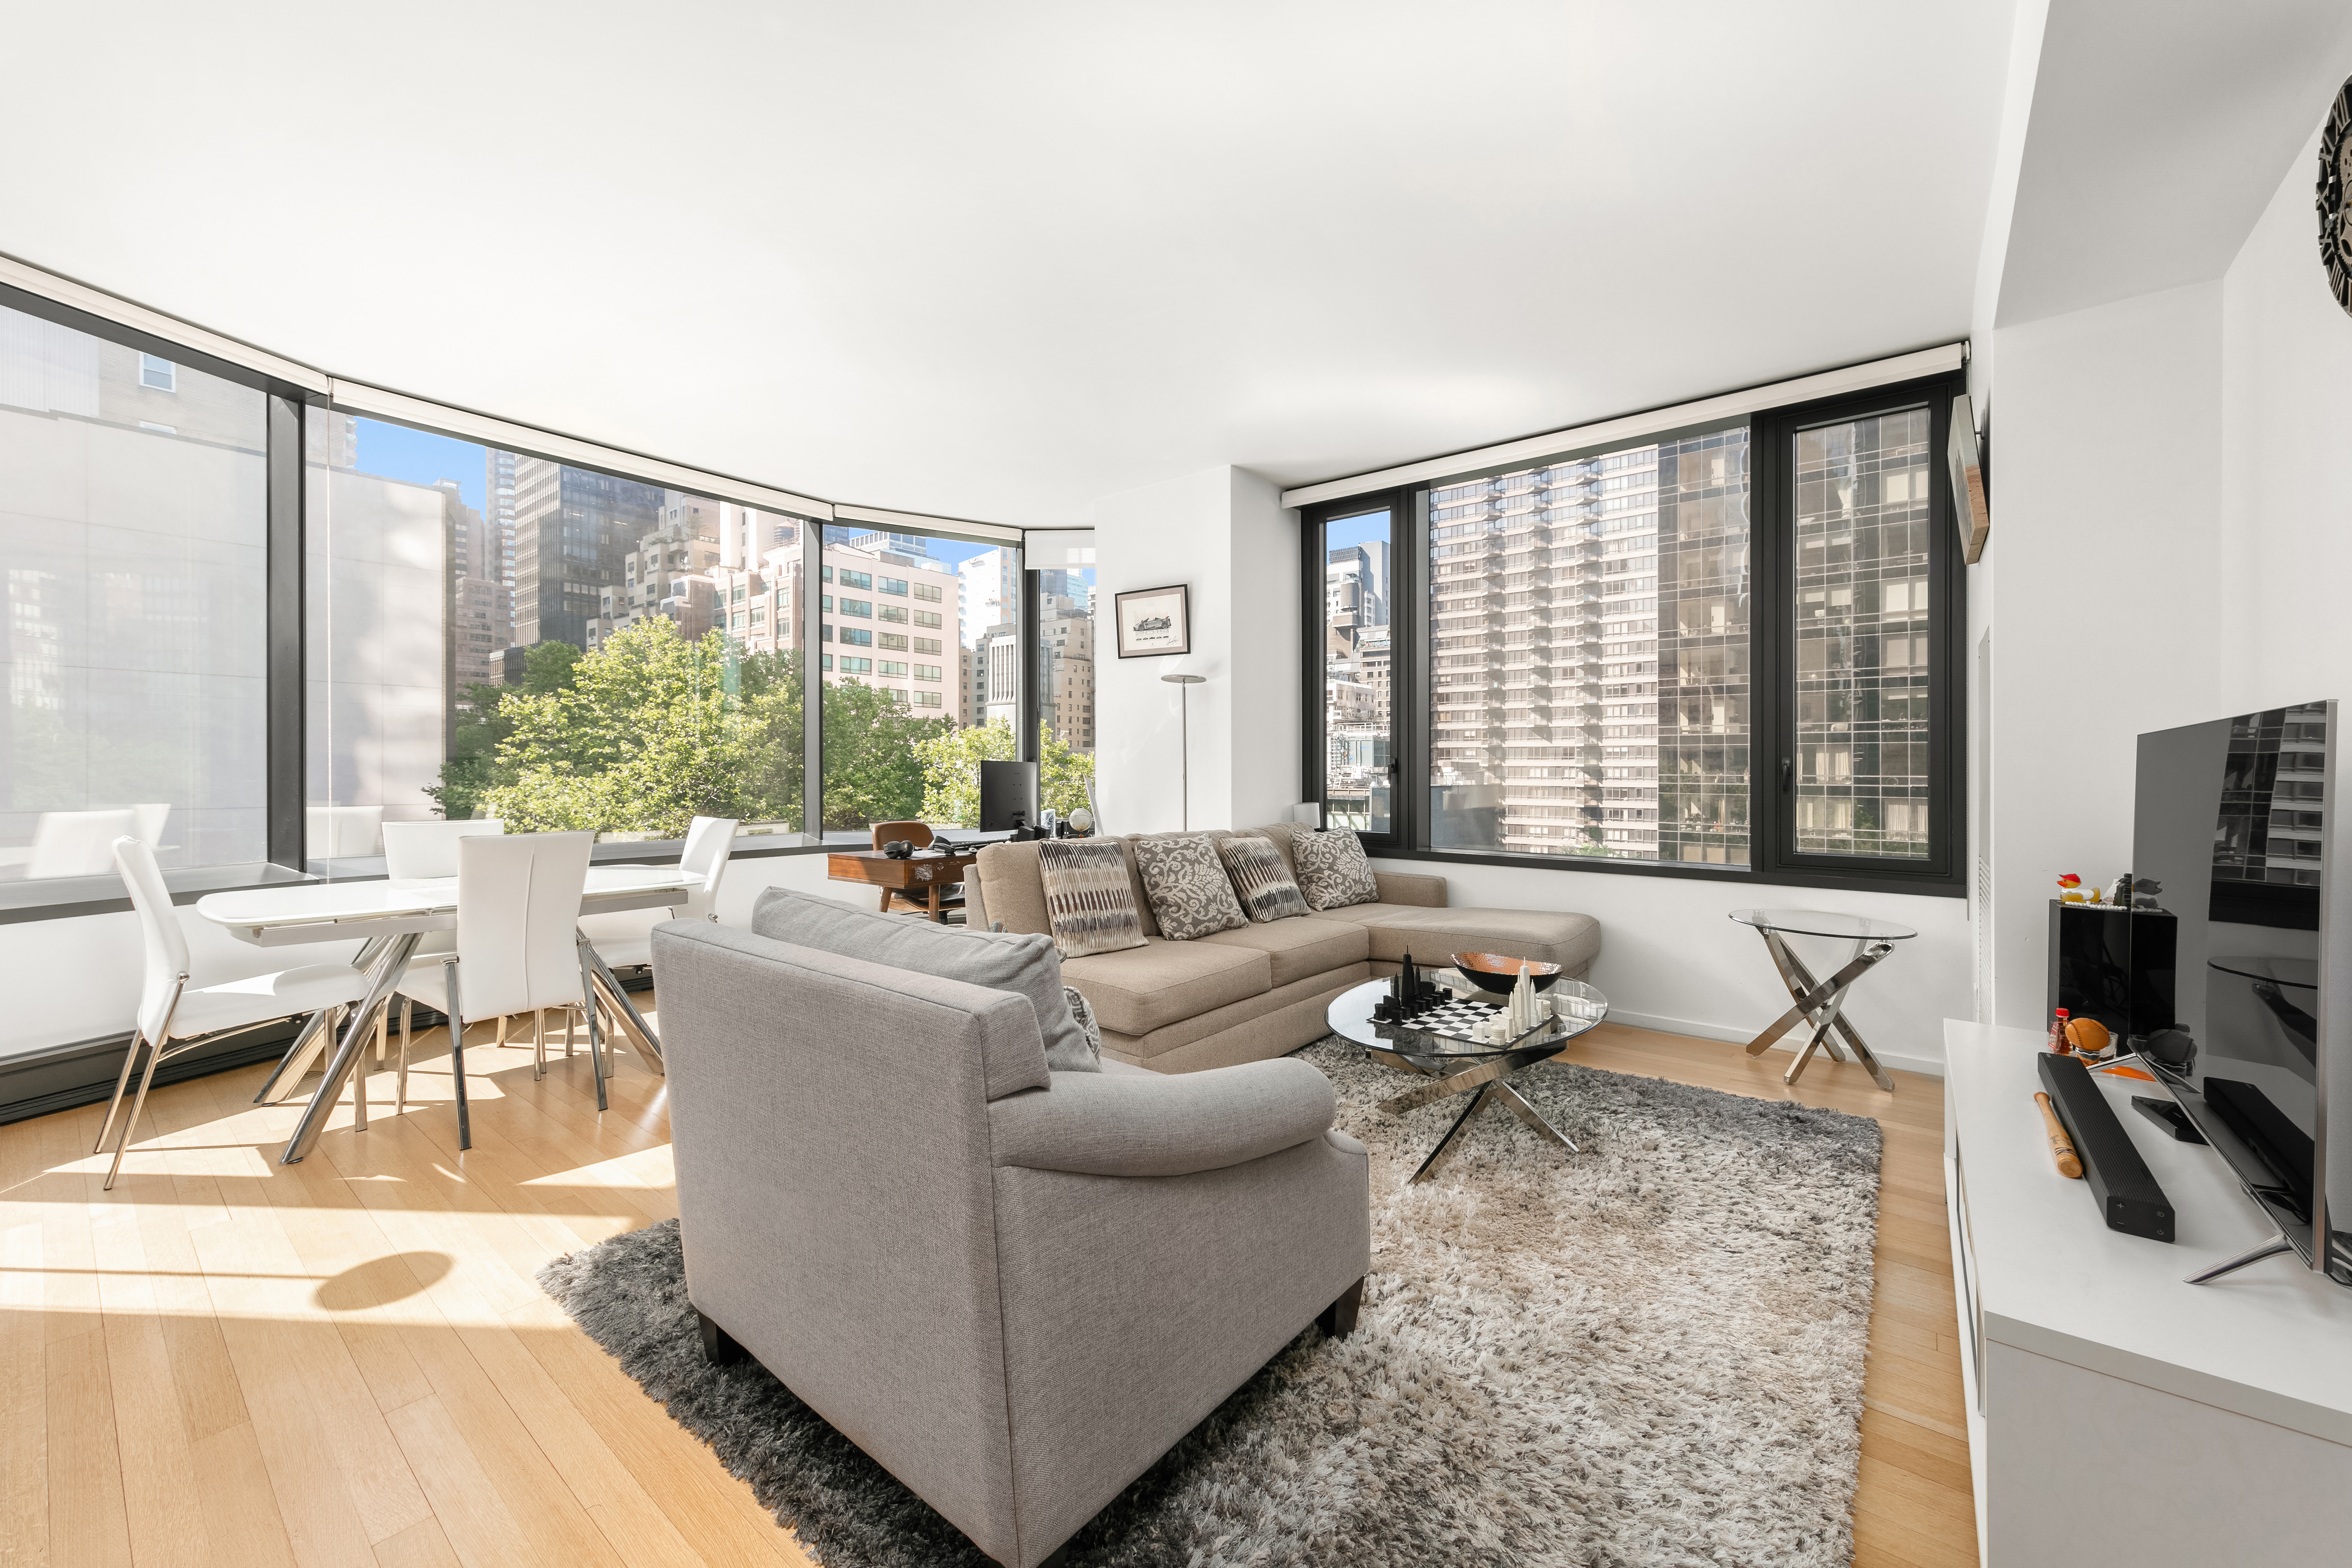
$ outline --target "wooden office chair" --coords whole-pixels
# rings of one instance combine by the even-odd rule
[[[537,1024],[546,1007],[586,1007],[589,994],[575,932],[594,834],[582,832],[459,837],[457,916],[455,952],[415,957],[397,986],[403,1000],[397,1106],[404,1110],[413,999],[447,1016],[461,1149],[470,1148],[470,1126],[464,1081],[463,1035],[467,1022],[528,1012],[534,1017],[535,1077],[544,1076],[544,1032]],[[604,1068],[593,1019],[589,1037],[601,1109],[604,1109]]]
[[[897,821],[874,824],[872,827],[872,847],[878,850],[887,843],[905,840],[919,850],[932,846],[935,835],[928,825],[919,821]],[[903,900],[909,908],[928,915],[929,910],[922,900],[908,890],[886,888],[881,890],[879,912],[890,912],[894,898]],[[966,900],[960,884],[941,891],[939,896],[942,908],[961,907]]]

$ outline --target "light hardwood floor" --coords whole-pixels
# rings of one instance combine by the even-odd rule
[[[158,1089],[113,1193],[90,1151],[102,1107],[0,1127],[0,1568],[79,1568],[84,1564],[521,1568],[521,1564],[804,1564],[807,1560],[751,1497],[542,1296],[531,1276],[549,1258],[675,1214],[662,1082],[626,1056],[600,1117],[584,1053],[532,1081],[527,1046],[499,1050],[468,1042],[474,1149],[457,1155],[446,1057],[413,1072],[411,1113],[393,1117],[389,1073],[371,1079],[372,1130],[354,1133],[347,1108],[300,1166],[275,1163],[299,1108],[250,1105],[266,1069],[248,1068]],[[1752,1061],[1736,1046],[1602,1025],[1572,1058],[1610,1068],[1877,1116],[1886,1148],[1854,1533],[1856,1564],[1958,1568],[1977,1560],[1941,1181],[1941,1085],[1906,1073],[1887,1097],[1854,1067],[1818,1061],[1793,1092],[1779,1083],[1785,1054]]]

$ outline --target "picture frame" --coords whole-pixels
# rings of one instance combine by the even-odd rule
[[[1990,523],[1988,494],[1983,471],[1982,453],[1970,397],[1964,393],[1954,399],[1951,409],[1947,454],[1953,509],[1965,563],[1972,565],[1979,563],[1989,534]]]
[[[1118,658],[1162,657],[1189,654],[1189,584],[1124,592],[1114,595]]]

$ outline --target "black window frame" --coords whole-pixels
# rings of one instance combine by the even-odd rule
[[[1465,468],[1412,485],[1372,489],[1300,509],[1302,592],[1300,801],[1326,802],[1325,587],[1324,541],[1329,521],[1388,507],[1391,518],[1391,753],[1397,767],[1390,835],[1359,834],[1369,855],[1391,860],[1475,865],[1961,898],[1967,895],[1968,580],[1953,519],[1946,449],[1953,399],[1965,391],[1964,375],[1954,371],[1749,414],[1749,864],[1746,866],[1433,848],[1429,846],[1430,702],[1429,552],[1431,491],[1447,483],[1601,453],[1741,421],[1709,422],[1594,447],[1566,443],[1556,452]],[[1924,861],[1798,853],[1793,847],[1794,791],[1783,788],[1781,760],[1794,756],[1792,497],[1780,444],[1798,428],[1924,405],[1929,410],[1930,852]]]
[[[1373,490],[1301,510],[1303,610],[1301,659],[1305,678],[1302,702],[1301,802],[1317,805],[1324,821],[1328,817],[1328,763],[1327,729],[1328,524],[1386,510],[1390,519],[1389,562],[1391,717],[1390,721],[1391,832],[1358,832],[1369,853],[1395,857],[1420,841],[1417,830],[1422,791],[1406,787],[1412,777],[1404,731],[1411,722],[1407,708],[1427,719],[1421,707],[1397,701],[1410,670],[1417,682],[1422,665],[1418,639],[1400,633],[1399,607],[1407,593],[1406,537],[1426,540],[1426,486]],[[1425,555],[1414,583],[1426,583]],[[1422,525],[1413,525],[1417,507]]]

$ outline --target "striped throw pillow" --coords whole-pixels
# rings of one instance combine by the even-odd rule
[[[1260,836],[1236,834],[1214,841],[1243,904],[1253,921],[1264,922],[1308,914],[1308,909],[1297,883],[1272,841]]]
[[[1039,843],[1039,863],[1050,930],[1063,958],[1071,959],[1147,945],[1124,855],[1118,841],[1048,839]]]

